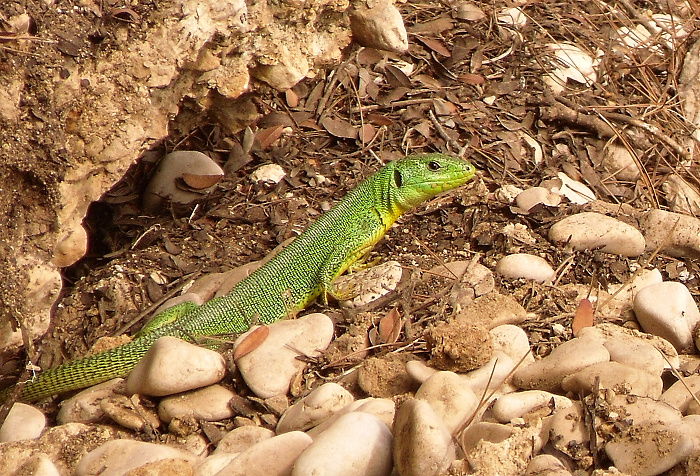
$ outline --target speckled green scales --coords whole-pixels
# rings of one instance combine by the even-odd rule
[[[331,283],[352,264],[367,253],[401,214],[427,199],[464,183],[473,177],[475,170],[469,163],[440,154],[428,154],[407,157],[387,164],[356,187],[331,209],[320,217],[301,235],[271,260],[234,287],[228,295],[213,299],[198,307],[188,304],[175,309],[173,318],[156,316],[156,324],[147,326],[131,342],[107,351],[70,362],[41,373],[23,386],[19,399],[28,401],[97,384],[109,379],[126,375],[159,337],[167,335],[189,340],[224,334],[243,333],[254,323],[267,324],[288,316],[293,316],[317,297],[332,294]]]

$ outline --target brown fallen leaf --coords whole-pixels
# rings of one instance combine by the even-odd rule
[[[484,84],[486,79],[482,76],[477,74],[466,73],[456,76],[457,81],[461,82],[465,84]]]
[[[189,173],[182,173],[182,178],[186,185],[191,188],[197,190],[202,190],[210,187],[216,184],[222,179],[223,175],[220,174],[204,175]]]
[[[403,325],[403,321],[397,308],[392,308],[385,316],[381,318],[377,326],[370,330],[369,336],[371,345],[388,344],[392,344],[398,341]]]
[[[259,143],[262,150],[266,149],[279,138],[282,134],[284,127],[283,125],[278,125],[268,128],[262,129],[256,132],[255,138]]]
[[[417,38],[420,42],[433,51],[438,54],[445,57],[449,57],[452,55],[447,48],[443,44],[443,43],[438,40],[429,38]]]
[[[572,331],[575,338],[579,333],[584,327],[592,327],[594,324],[594,314],[592,304],[589,299],[582,299],[579,304],[572,322]]]
[[[269,328],[265,326],[261,326],[252,331],[236,348],[233,355],[234,362],[235,361],[251,352],[260,346],[266,339],[269,335]]]
[[[333,136],[342,138],[355,139],[358,137],[358,128],[346,121],[341,119],[334,119],[326,116],[321,122],[321,125]]]
[[[359,139],[364,145],[368,143],[373,139],[376,134],[376,128],[371,124],[366,123],[359,130]]]
[[[411,88],[411,82],[407,75],[402,71],[398,68],[392,65],[386,65],[384,69],[385,74],[388,84],[392,87],[400,87]]]

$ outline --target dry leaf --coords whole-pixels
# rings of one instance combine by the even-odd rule
[[[388,84],[392,87],[400,87],[411,88],[411,82],[407,75],[402,71],[398,68],[392,65],[386,65],[384,70],[385,74]]]
[[[463,1],[452,5],[452,11],[454,17],[462,20],[473,21],[477,21],[486,18],[486,14],[479,7],[472,3],[464,2]]]
[[[445,57],[450,57],[451,55],[449,51],[439,40],[427,38],[417,38],[420,42],[433,51]]]
[[[355,139],[358,137],[358,129],[346,121],[341,119],[334,119],[326,116],[321,122],[321,125],[333,136],[342,138]]]
[[[575,338],[579,333],[584,327],[592,327],[594,323],[594,316],[592,304],[589,299],[582,299],[579,304],[572,322],[572,331]]]
[[[299,106],[299,97],[292,89],[288,89],[285,93],[285,99],[287,103],[287,105],[291,108],[295,108]]]
[[[271,144],[279,138],[282,134],[284,127],[283,125],[276,125],[278,126],[271,127],[257,131],[255,135],[255,139],[260,143],[260,148],[263,150],[267,149]]]
[[[484,84],[486,79],[482,76],[477,74],[466,73],[456,77],[457,80],[465,84]]]
[[[376,134],[376,130],[374,126],[370,124],[364,124],[359,131],[359,138],[362,143],[366,144],[372,140]]]
[[[378,114],[374,113],[370,113],[367,117],[369,121],[378,126],[388,126],[393,124],[393,122],[390,118],[383,115]]]
[[[222,179],[223,175],[219,174],[206,175],[202,175],[189,173],[183,173],[182,178],[186,185],[191,188],[196,190],[200,190],[208,188],[216,184]]]
[[[251,352],[260,346],[267,338],[269,334],[269,328],[265,326],[261,326],[252,331],[236,348],[234,352],[233,359],[235,361]]]
[[[454,26],[455,22],[453,19],[446,17],[439,17],[437,19],[422,23],[417,23],[407,28],[407,31],[416,34],[437,34],[447,30],[451,30]]]
[[[382,343],[389,343],[389,344],[397,342],[403,325],[403,321],[396,307],[393,307],[380,321],[378,327],[378,335]]]

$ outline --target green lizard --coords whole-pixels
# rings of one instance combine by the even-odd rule
[[[227,295],[212,299],[200,306],[188,305],[178,307],[174,317],[158,317],[130,342],[109,350],[69,362],[40,373],[22,387],[19,399],[29,401],[97,384],[109,379],[126,375],[159,337],[167,335],[190,341],[208,336],[241,333],[247,330],[252,322],[266,324],[297,313],[318,297],[334,296],[333,281],[372,248],[401,214],[427,199],[465,183],[475,175],[475,168],[467,162],[440,154],[410,156],[391,162],[362,182],[331,209],[321,216],[290,244],[267,263],[235,286]]]

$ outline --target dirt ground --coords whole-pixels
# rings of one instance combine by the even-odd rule
[[[467,186],[436,199],[402,218],[372,252],[374,257],[397,260],[409,269],[426,270],[447,261],[477,259],[490,269],[505,254],[520,252],[538,254],[556,267],[568,262],[553,287],[496,278],[496,288],[515,297],[531,315],[525,325],[536,353],[543,355],[567,337],[577,302],[564,284],[587,284],[592,290],[627,281],[638,265],[657,267],[668,281],[680,279],[698,297],[698,263],[661,256],[624,259],[596,251],[569,253],[551,244],[545,236],[552,222],[586,207],[569,204],[539,208],[526,215],[515,211],[497,191],[507,186],[531,187],[562,172],[587,184],[602,201],[643,209],[669,206],[660,185],[673,172],[698,187],[696,151],[682,153],[671,145],[681,143],[689,130],[678,101],[676,81],[699,20],[688,20],[682,27],[691,33],[667,48],[624,48],[616,44],[615,29],[649,13],[671,13],[685,19],[700,11],[698,2],[618,2],[614,8],[601,2],[533,2],[523,6],[527,25],[508,28],[494,19],[505,3],[423,3],[411,0],[400,6],[409,31],[410,49],[404,56],[350,46],[344,63],[281,94],[261,85],[251,97],[261,118],[248,129],[232,135],[211,118],[201,116],[198,128],[173,134],[129,170],[123,179],[90,209],[84,223],[90,237],[88,256],[64,271],[65,291],[55,310],[51,330],[40,343],[42,368],[82,355],[101,337],[135,332],[158,305],[204,274],[224,271],[261,258],[286,239],[297,235],[309,222],[387,160],[409,153],[436,151],[462,155],[477,165],[479,176]],[[156,217],[143,214],[140,197],[159,156],[174,150],[206,151],[228,172],[215,191],[193,206],[164,208]],[[542,76],[556,66],[546,45],[565,41],[589,52],[601,51],[598,77],[590,86],[570,80],[558,98],[547,92]],[[599,166],[603,148],[621,130],[633,128],[640,140],[633,144],[642,174],[639,180],[622,181]],[[450,283],[436,280],[415,289],[404,309],[420,327],[446,318],[444,301],[431,301]],[[250,175],[259,165],[279,163],[288,174],[278,185],[251,182]],[[308,372],[331,380],[355,365],[325,367],[319,364]],[[630,125],[622,116],[657,126],[660,134],[652,134]],[[509,224],[529,230],[528,240],[503,232]],[[425,343],[418,338],[406,351],[425,358]],[[35,165],[37,176],[49,176],[52,163],[39,161]],[[486,14],[474,20],[472,5]],[[375,358],[395,349],[373,350]],[[396,348],[410,344],[402,334]],[[16,370],[23,366],[23,356],[16,356]],[[566,332],[554,331],[555,324],[562,324]]]

